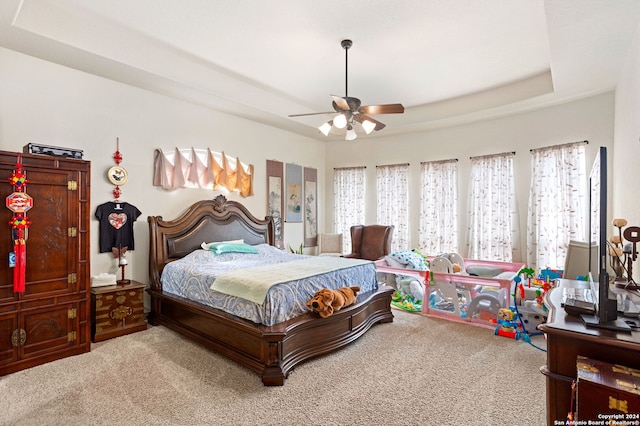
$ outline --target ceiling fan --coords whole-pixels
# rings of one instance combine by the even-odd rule
[[[345,51],[345,97],[331,95],[333,111],[289,115],[289,117],[296,117],[314,115],[339,113],[332,119],[318,128],[327,137],[333,127],[340,129],[346,129],[346,139],[351,140],[356,139],[357,135],[354,128],[358,122],[368,135],[374,130],[378,131],[384,128],[386,125],[370,117],[369,114],[386,114],[403,113],[404,109],[403,105],[398,103],[394,104],[370,105],[362,106],[360,99],[348,96],[348,50],[353,44],[351,40],[346,39],[341,41],[341,45]]]

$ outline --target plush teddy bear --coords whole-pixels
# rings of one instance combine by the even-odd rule
[[[307,302],[307,306],[315,312],[318,312],[322,318],[326,318],[342,308],[349,306],[355,303],[357,294],[360,290],[360,286],[352,286],[350,287],[342,287],[337,290],[325,289],[318,290],[314,295],[312,299]]]

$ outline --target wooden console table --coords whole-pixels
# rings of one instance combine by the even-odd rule
[[[545,303],[549,310],[547,322],[538,326],[539,330],[545,333],[547,341],[547,364],[539,369],[546,377],[546,399],[547,425],[554,425],[555,420],[565,422],[570,408],[571,398],[571,383],[577,378],[576,361],[578,355],[611,363],[623,365],[634,368],[640,368],[640,331],[628,333],[592,328],[586,328],[579,317],[568,315],[561,306],[563,287],[587,288],[588,284],[584,281],[560,280],[560,285],[545,295]]]

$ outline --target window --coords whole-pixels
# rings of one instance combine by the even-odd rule
[[[469,197],[468,258],[510,262],[513,257],[513,251],[519,246],[518,239],[518,221],[513,168],[513,161],[514,153],[505,153],[471,158],[471,169]]]
[[[420,189],[419,248],[424,255],[434,255],[445,253],[458,252],[457,215],[457,160],[445,160],[443,161],[425,162],[421,163],[420,178]]]
[[[355,167],[351,168],[338,168],[334,169],[333,191],[334,199],[333,232],[343,234],[343,248],[347,253],[351,253],[351,247],[350,228],[354,225],[364,224],[365,218],[365,167]]]
[[[394,225],[391,247],[392,251],[409,248],[408,217],[409,200],[408,195],[408,184],[409,164],[401,164],[397,165],[376,166],[377,208],[377,223],[383,225]]]
[[[575,143],[532,150],[531,169],[531,186],[528,207],[527,240],[527,262],[530,268],[563,268],[568,246],[570,240],[584,241],[586,227],[584,213],[586,204],[586,171],[584,142]]]

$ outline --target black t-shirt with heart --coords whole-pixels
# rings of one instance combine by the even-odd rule
[[[100,221],[99,228],[100,233],[99,240],[100,253],[108,252],[112,252],[112,248],[126,247],[130,250],[134,250],[134,240],[133,225],[136,220],[141,214],[138,208],[126,202],[107,202],[96,207],[95,217]]]

